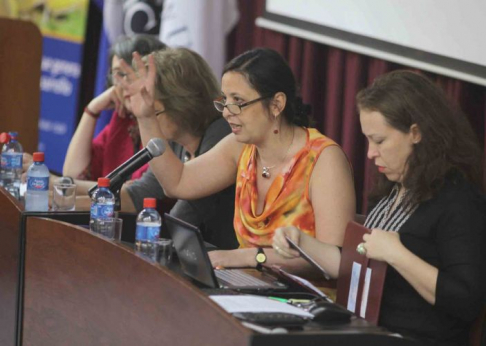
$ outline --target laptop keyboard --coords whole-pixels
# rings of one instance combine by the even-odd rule
[[[241,287],[268,287],[269,284],[242,271],[236,269],[226,270],[215,270],[215,275],[216,273],[217,278],[229,283],[234,286]]]

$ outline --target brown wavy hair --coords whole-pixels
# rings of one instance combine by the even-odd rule
[[[213,101],[220,96],[220,87],[210,67],[200,55],[186,48],[169,48],[153,53],[157,72],[155,90],[155,98],[162,101],[169,117],[184,131],[196,136],[202,136],[212,122],[222,115],[214,108]]]
[[[408,202],[419,203],[433,197],[443,185],[446,178],[458,174],[479,188],[483,191],[482,174],[482,152],[475,134],[466,117],[459,108],[450,102],[441,88],[436,85],[426,77],[418,73],[404,70],[398,70],[378,77],[370,86],[360,91],[356,98],[358,110],[377,111],[383,115],[390,126],[404,133],[408,133],[413,124],[417,125],[421,133],[421,141],[415,145],[407,163],[408,167],[403,180],[403,184],[408,190]],[[379,175],[373,190],[370,195],[370,201],[372,205],[389,193],[394,184],[383,175]]]

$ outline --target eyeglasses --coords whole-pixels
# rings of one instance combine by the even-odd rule
[[[229,112],[233,115],[237,115],[241,114],[243,108],[259,101],[269,98],[269,96],[265,96],[258,98],[241,104],[237,104],[231,103],[226,104],[221,100],[223,99],[214,100],[213,102],[215,107],[219,112],[223,112],[225,107],[227,108]]]
[[[164,110],[155,111],[155,115],[158,116],[163,113],[166,112],[166,109],[162,109]]]
[[[118,77],[122,79],[126,77],[127,77],[127,73],[125,73],[119,70],[115,70],[117,71],[112,71],[108,76],[108,77],[110,84],[115,85],[118,83],[116,77]]]

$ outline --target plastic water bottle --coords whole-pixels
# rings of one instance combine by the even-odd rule
[[[25,196],[25,211],[48,211],[49,205],[48,206],[49,196],[49,178],[50,174],[48,169],[44,163],[44,152],[35,152],[33,155],[33,163],[29,168],[27,172],[27,188]]]
[[[7,190],[15,197],[19,200],[19,193],[22,170],[22,162],[23,150],[22,145],[17,141],[18,133],[16,132],[9,132],[6,138],[7,140],[2,149],[2,155],[1,159],[3,168],[3,187]]]
[[[156,198],[145,198],[143,205],[144,209],[139,214],[137,218],[135,247],[136,251],[145,255],[155,261],[157,260],[158,246],[159,235],[162,223],[160,214],[155,210],[156,204]]]
[[[2,145],[2,149],[1,153],[5,152],[7,148],[7,144],[10,140],[10,137],[8,133],[4,132],[0,134],[0,144]],[[0,163],[1,161],[0,168],[0,186],[4,186],[5,173],[6,159],[7,158],[3,159],[1,154],[0,159]]]
[[[109,190],[110,182],[110,178],[98,178],[98,187],[93,193],[91,197],[90,226],[90,230],[97,233],[105,234],[107,230],[103,229],[103,224],[95,221],[97,220],[109,218],[114,217],[114,212],[115,198],[113,193]]]

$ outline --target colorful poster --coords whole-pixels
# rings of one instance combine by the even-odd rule
[[[41,88],[41,105],[39,125],[39,150],[45,152],[45,161],[50,170],[61,172],[67,148],[76,125],[80,79],[81,75],[83,46],[84,43],[89,0],[0,0],[0,15],[32,21],[38,25],[44,37],[43,44],[42,72],[40,84]]]

